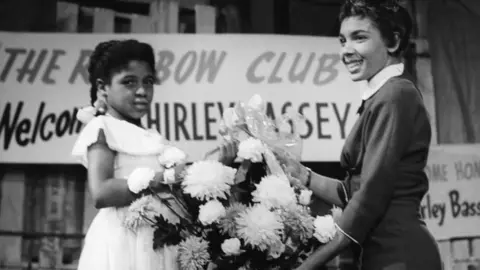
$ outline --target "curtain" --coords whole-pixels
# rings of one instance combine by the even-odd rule
[[[480,32],[477,28],[480,24],[480,0],[446,0],[432,2],[429,6],[427,18],[428,28],[428,38],[432,62],[432,73],[435,91],[435,103],[437,114],[438,144],[480,143]]]

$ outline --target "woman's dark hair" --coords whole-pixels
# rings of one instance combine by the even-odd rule
[[[346,0],[341,9],[339,17],[340,22],[347,18],[358,16],[364,18],[369,18],[379,30],[387,46],[390,47],[396,43],[395,34],[398,34],[400,42],[399,48],[392,54],[397,57],[404,54],[408,47],[413,25],[412,20],[407,10],[398,4],[398,0]]]
[[[94,104],[97,98],[97,80],[100,79],[109,84],[114,73],[119,72],[127,67],[130,61],[134,60],[146,62],[153,72],[155,73],[155,58],[153,49],[149,44],[137,41],[137,40],[130,39],[128,40],[112,40],[99,43],[95,48],[89,59],[88,71],[89,75],[89,81],[91,85],[90,92],[91,104]]]

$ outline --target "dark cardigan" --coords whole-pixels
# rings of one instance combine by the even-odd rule
[[[427,193],[429,184],[424,170],[427,161],[431,137],[431,128],[428,115],[420,92],[406,74],[389,79],[373,96],[364,102],[364,108],[346,140],[341,156],[341,164],[349,173],[342,187],[338,187],[339,195],[344,197],[346,205],[342,216],[337,224],[340,229],[358,244],[360,252],[359,256],[361,268],[371,270],[441,270],[441,261],[436,243],[420,218],[419,209],[422,198]]]

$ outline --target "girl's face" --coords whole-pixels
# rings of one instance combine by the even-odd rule
[[[369,18],[365,17],[353,16],[355,17],[348,17],[342,21],[339,38],[341,45],[341,54],[342,60],[350,74],[353,81],[369,80],[382,69],[396,61],[388,54],[393,52],[398,48],[399,42],[394,46],[388,49],[379,30]]]
[[[107,102],[108,110],[109,113],[118,118],[130,121],[137,121],[143,117],[148,111],[153,98],[153,93],[155,81],[155,75],[149,66],[146,62],[133,60],[129,62],[128,66],[119,72],[113,74],[111,78],[110,84],[105,84],[100,89],[100,94],[104,95]]]

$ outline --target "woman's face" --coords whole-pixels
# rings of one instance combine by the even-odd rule
[[[353,81],[369,80],[371,78],[386,66],[390,64],[391,58],[388,53],[396,48],[387,48],[379,30],[369,18],[365,17],[354,16],[345,18],[342,22],[339,37],[341,45],[341,54],[342,60],[350,74]]]
[[[146,62],[133,60],[129,62],[128,66],[119,72],[113,74],[111,79],[110,84],[105,85],[103,93],[106,99],[109,113],[113,114],[117,117],[128,120],[138,120],[144,116],[149,111],[153,96],[154,85],[156,81],[154,73]]]

